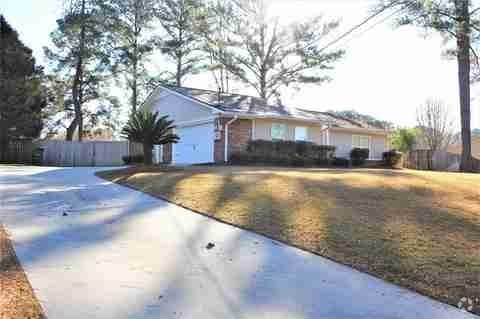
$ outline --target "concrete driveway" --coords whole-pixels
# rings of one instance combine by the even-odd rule
[[[46,313],[49,318],[375,318],[479,318],[454,308],[317,256],[273,241],[267,238],[214,221],[177,206],[124,187],[112,184],[94,176],[95,168],[60,168],[0,166],[0,222],[4,223],[12,236],[17,254]],[[205,249],[209,242],[216,244],[212,249]]]

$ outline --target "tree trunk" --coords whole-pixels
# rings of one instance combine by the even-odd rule
[[[470,29],[469,25],[470,21],[469,12],[469,3],[465,0],[455,0],[455,7],[458,20],[457,23],[457,50],[458,76],[460,103],[461,133],[462,143],[462,150],[460,167],[460,171],[468,172],[473,170],[473,164],[471,152],[471,135],[470,120],[471,116],[470,111]]]
[[[86,34],[85,25],[85,0],[82,0],[81,14],[82,20],[81,28],[79,38],[79,50],[76,64],[75,71],[74,79],[72,85],[72,97],[74,106],[75,118],[67,130],[67,140],[72,140],[75,129],[78,125],[78,140],[81,141],[83,136],[83,128],[82,107],[81,94],[81,90],[83,74],[83,58],[85,42],[85,32]]]
[[[136,111],[138,97],[137,86],[137,59],[135,58],[133,62],[133,73],[131,89],[132,89],[131,104],[132,109],[132,113],[133,115]]]
[[[67,128],[66,131],[66,141],[71,141],[73,140],[73,136],[77,127],[77,118],[75,115],[75,117]]]
[[[153,154],[152,149],[153,151],[153,145],[151,144],[145,144],[144,142],[143,146],[144,160],[144,164],[147,165],[152,165],[153,161]]]
[[[177,60],[176,80],[176,85],[180,87],[181,86],[182,78],[182,58],[180,55]]]
[[[131,87],[132,91],[131,103],[132,109],[132,115],[136,112],[138,96],[137,88],[138,74],[137,75],[138,69],[138,38],[140,32],[138,28],[138,12],[139,10],[138,5],[138,1],[135,1],[134,31],[133,55],[133,70],[132,83]]]
[[[83,115],[81,109],[78,116],[78,141],[80,141],[80,143],[83,139]]]

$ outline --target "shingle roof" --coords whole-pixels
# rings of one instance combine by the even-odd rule
[[[263,117],[275,116],[287,117],[304,120],[317,121],[337,127],[354,128],[368,128],[379,129],[362,123],[348,119],[326,112],[322,112],[290,107],[283,105],[273,105],[269,103],[264,99],[252,96],[228,93],[221,93],[210,90],[173,86],[168,85],[164,87],[208,105],[221,111]]]

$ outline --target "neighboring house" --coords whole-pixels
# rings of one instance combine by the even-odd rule
[[[370,148],[370,159],[380,159],[387,146],[387,138],[388,134],[385,130],[335,116],[329,113],[312,111],[280,105],[272,105],[260,98],[236,94],[221,94],[214,91],[172,86],[160,86],[151,93],[142,106],[168,116],[176,126],[175,133],[181,138],[177,144],[168,145],[158,150],[156,157],[162,158],[164,162],[179,164],[209,163],[214,162],[219,163],[227,161],[232,153],[245,150],[250,140],[287,140],[308,141],[319,144],[336,146],[336,157],[348,157],[352,148],[357,147]]]
[[[472,156],[480,160],[480,136],[472,136],[471,144],[472,152]],[[447,152],[452,154],[461,155],[462,150],[462,146],[461,142],[457,142],[459,143],[452,144],[448,146],[447,151]]]

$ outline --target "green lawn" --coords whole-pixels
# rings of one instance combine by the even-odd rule
[[[120,183],[207,214],[219,219],[303,248],[366,272],[454,305],[464,296],[480,296],[480,175],[406,170],[363,170],[291,169],[267,167],[228,167],[153,168],[141,167],[98,173],[101,177]],[[473,311],[480,313],[480,306]]]

